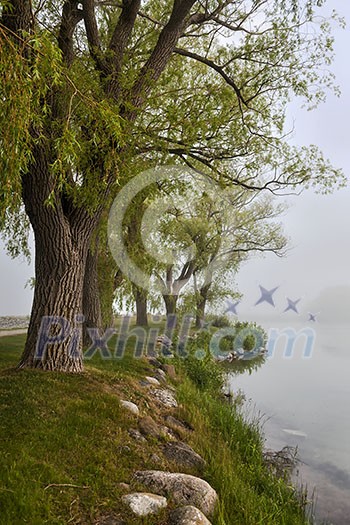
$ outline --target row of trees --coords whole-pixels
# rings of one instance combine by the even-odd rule
[[[246,205],[260,192],[279,194],[313,185],[327,191],[341,180],[341,174],[330,166],[316,147],[294,148],[288,143],[284,128],[285,112],[290,95],[300,96],[312,107],[324,98],[326,89],[334,87],[332,74],[327,70],[332,58],[331,20],[321,19],[317,13],[325,2],[318,0],[294,0],[290,2],[271,0],[147,0],[95,0],[44,2],[33,0],[1,0],[0,28],[1,111],[0,116],[0,162],[1,228],[11,238],[22,239],[29,220],[35,234],[35,293],[28,335],[20,366],[72,372],[83,371],[82,344],[77,335],[82,311],[89,322],[109,309],[113,292],[122,276],[110,266],[110,255],[106,250],[106,224],[110,206],[117,195],[137,173],[161,164],[188,166],[196,173],[205,175],[221,188],[232,192],[235,220],[247,213],[249,222],[261,204]],[[212,283],[211,278],[199,276],[214,253],[215,260],[223,246],[230,246],[227,260],[235,267],[238,251],[251,250],[250,239],[264,245],[259,229],[241,227],[242,239],[228,237],[212,219],[207,198],[203,194],[190,212],[184,210],[172,220],[167,212],[159,242],[170,238],[185,247],[189,237],[203,256],[185,261],[186,271],[180,271],[180,282],[194,276],[201,295],[205,300],[205,283]],[[178,297],[174,263],[165,270],[143,253],[137,214],[158,191],[168,191],[165,182],[162,188],[148,188],[146,196],[141,192],[123,220],[130,247],[137,249],[132,256],[139,260],[144,255],[142,266],[163,285],[163,295],[171,312]],[[65,340],[50,345],[41,359],[36,359],[36,348],[42,320],[48,316],[63,318],[75,329]],[[200,251],[212,233],[216,237],[207,253]],[[99,265],[106,268],[103,284],[97,282]],[[96,305],[96,295],[104,284],[103,305]],[[179,191],[176,183],[168,182],[168,189]]]

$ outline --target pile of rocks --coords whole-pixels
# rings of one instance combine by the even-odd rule
[[[167,508],[170,501],[172,509],[168,514],[168,525],[211,525],[209,518],[214,512],[218,497],[216,491],[204,480],[196,476],[181,472],[171,472],[160,470],[135,471],[130,484],[122,483],[124,490],[129,493],[122,496],[122,501],[135,515],[140,517],[159,514]],[[165,418],[165,425],[157,423],[150,415],[141,416],[137,405],[127,400],[121,400],[121,405],[132,413],[137,419],[137,428],[129,429],[129,435],[138,441],[159,439],[164,442],[160,449],[164,457],[179,469],[202,472],[206,464],[203,458],[185,442],[179,441],[176,429],[193,430],[187,423],[179,420],[168,413]],[[175,370],[173,366],[160,364],[154,357],[150,363],[155,367],[155,376],[146,376],[140,383],[148,389],[150,397],[158,404],[168,411],[177,407],[177,403],[173,387],[167,384],[167,377],[175,378]],[[157,460],[161,460],[157,455]]]

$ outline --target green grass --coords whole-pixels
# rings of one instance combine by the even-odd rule
[[[23,347],[25,335],[0,338],[0,525],[33,525],[94,524],[102,517],[112,515],[123,520],[128,524],[166,524],[166,511],[156,517],[137,519],[121,503],[122,489],[117,484],[130,481],[135,470],[160,468],[172,470],[176,467],[163,460],[157,467],[152,459],[152,453],[161,456],[161,443],[156,440],[140,443],[129,437],[128,429],[137,427],[136,417],[119,407],[118,399],[122,398],[137,402],[143,416],[149,414],[160,422],[162,417],[138,380],[151,372],[145,360],[132,358],[132,340],[124,359],[103,361],[99,356],[86,363],[86,372],[82,375],[66,375],[14,369]],[[191,423],[195,430],[184,437],[208,462],[204,477],[218,490],[220,503],[212,525],[305,524],[304,519],[293,490],[267,473],[261,458],[262,443],[257,425],[248,426],[228,404],[222,403],[214,393],[213,386],[217,384],[217,375],[209,372],[208,362],[197,387],[187,376],[183,364],[179,368],[183,380],[178,388],[178,397],[181,404],[177,414]],[[77,487],[53,486],[71,483]]]
[[[127,430],[136,426],[135,416],[120,408],[118,397],[136,401],[140,407],[145,406],[147,399],[138,387],[136,379],[150,372],[144,362],[127,357],[123,360],[104,363],[97,358],[88,364],[85,375],[66,375],[36,371],[17,371],[13,369],[17,362],[24,343],[24,335],[0,338],[0,525],[41,524],[92,523],[101,515],[120,515],[130,523],[139,523],[128,515],[126,509],[121,508],[119,482],[128,482],[136,469],[153,467],[149,460],[155,446],[148,443],[139,445],[128,435]],[[50,484],[72,484],[80,487],[49,487]]]
[[[232,406],[196,388],[189,380],[185,380],[178,389],[178,397],[184,408],[182,414],[196,429],[190,443],[207,461],[206,479],[217,491],[220,496],[220,504],[214,521],[216,525],[300,525],[307,523],[293,488],[284,481],[276,478],[267,471],[262,459],[262,440],[258,423],[247,424]]]

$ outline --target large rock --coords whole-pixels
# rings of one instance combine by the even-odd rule
[[[149,514],[155,514],[167,506],[167,501],[165,497],[160,496],[156,494],[146,493],[132,493],[122,497],[122,501],[130,507],[134,514],[138,516],[145,516]]]
[[[170,496],[177,505],[192,505],[198,508],[207,516],[211,515],[214,511],[215,505],[217,501],[217,493],[207,482],[194,476],[181,473],[174,473],[152,470],[154,471],[137,471],[134,475],[133,481],[141,484],[151,490],[159,494],[166,496]]]
[[[167,364],[163,364],[162,363],[161,368],[170,378],[170,379],[175,380],[177,379],[177,376],[176,371],[174,365]]]
[[[126,400],[120,400],[120,404],[125,408],[135,415],[138,416],[139,414],[139,409],[136,404]]]
[[[167,435],[166,428],[157,424],[153,419],[152,417],[148,416],[145,417],[140,419],[138,425],[139,423],[139,428],[141,432],[145,437],[150,436],[156,438],[161,438],[166,436]]]
[[[172,442],[166,443],[163,449],[163,453],[167,459],[174,462],[178,465],[184,467],[196,468],[202,470],[203,470],[206,464],[205,460],[197,453],[187,444],[178,440],[177,442]]]
[[[150,390],[151,395],[163,405],[168,408],[176,408],[178,405],[174,395],[171,390],[167,389],[155,389],[155,388]]]
[[[193,506],[187,505],[189,506],[184,506],[177,509],[171,512],[170,517],[170,525],[211,525],[210,521],[206,517],[199,509]]]
[[[188,423],[184,421],[180,420],[176,418],[171,415],[167,415],[165,418],[165,422],[175,430],[192,431],[195,429]]]
[[[146,376],[145,378],[148,383],[154,386],[160,386],[160,383],[158,379],[154,377],[150,376]]]

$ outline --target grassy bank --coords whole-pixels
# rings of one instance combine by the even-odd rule
[[[102,524],[107,517],[114,517],[117,523],[166,525],[167,513],[154,517],[136,519],[120,501],[125,489],[120,483],[129,483],[135,470],[146,469],[176,470],[162,455],[161,448],[165,439],[149,439],[144,442],[135,441],[128,433],[128,429],[138,427],[135,416],[121,408],[118,399],[123,398],[134,402],[139,406],[142,416],[151,415],[159,424],[164,423],[164,417],[170,413],[190,423],[194,430],[181,437],[206,459],[208,465],[202,476],[218,491],[220,503],[212,521],[213,525],[306,524],[293,490],[284,482],[273,477],[267,471],[261,458],[262,444],[258,428],[246,424],[234,409],[217,398],[217,375],[206,364],[196,370],[178,363],[181,380],[177,386],[178,409],[161,411],[142,384],[142,379],[152,371],[145,360],[133,358],[130,352],[121,360],[103,361],[97,358],[87,363],[85,374],[80,376],[14,370],[24,343],[24,335],[0,338],[0,525],[41,524]]]

